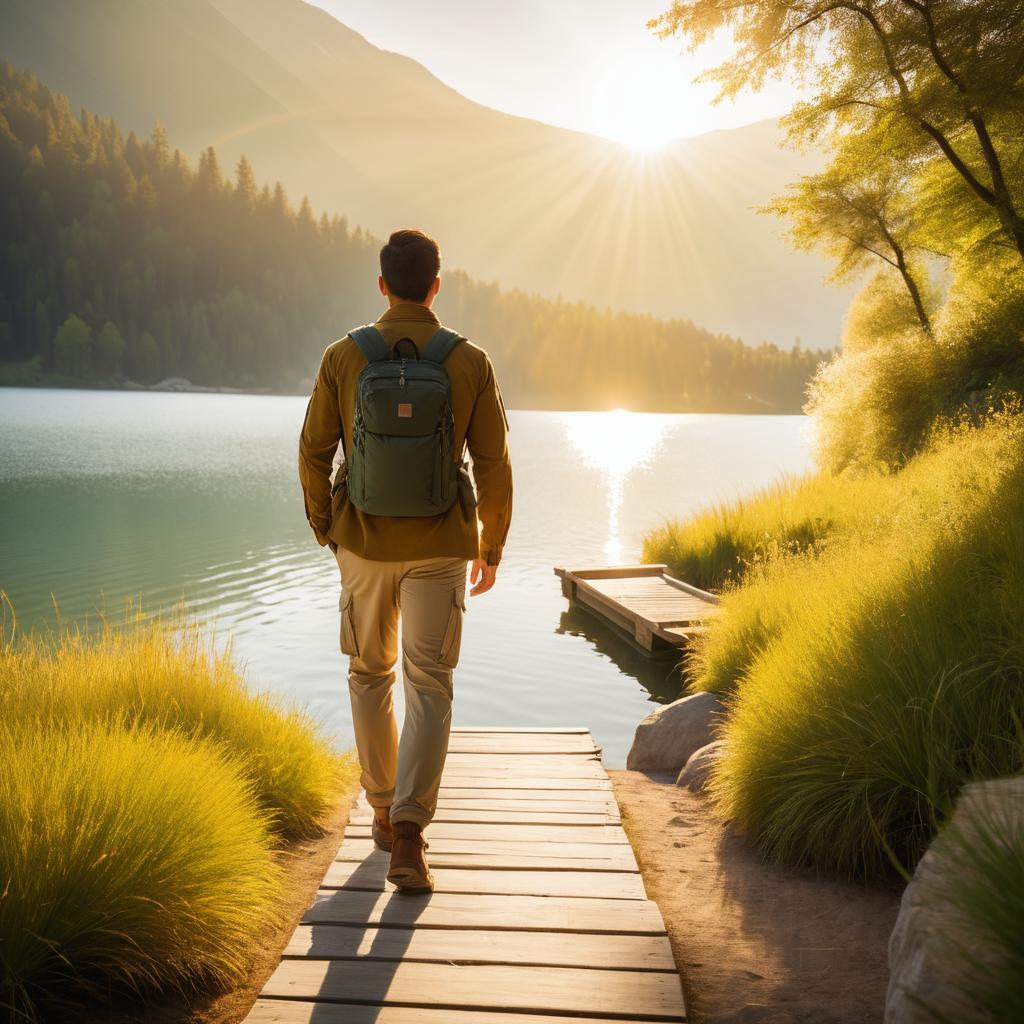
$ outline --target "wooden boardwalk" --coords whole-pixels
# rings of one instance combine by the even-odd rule
[[[585,607],[594,614],[612,624],[624,637],[651,654],[684,646],[692,636],[703,631],[707,620],[720,611],[718,597],[670,576],[666,564],[650,565],[570,569],[555,567],[553,572],[561,578],[563,593],[570,601]]]
[[[537,729],[453,729],[437,813],[426,833],[436,892],[419,896],[398,894],[385,879],[389,855],[374,848],[370,838],[371,810],[363,798],[356,804],[335,861],[247,1019],[248,1024],[603,1024],[618,1022],[686,1020],[680,981],[659,910],[648,900],[633,852],[622,829],[611,786],[590,733],[585,728]]]

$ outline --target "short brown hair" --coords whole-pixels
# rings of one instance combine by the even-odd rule
[[[390,293],[398,298],[414,302],[423,302],[439,272],[440,266],[440,250],[438,244],[423,232],[415,229],[401,229],[391,234],[387,244],[380,250],[380,262],[381,274]]]

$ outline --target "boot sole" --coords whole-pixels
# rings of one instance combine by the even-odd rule
[[[397,886],[399,890],[408,893],[421,893],[432,892],[434,888],[434,881],[432,876],[429,872],[425,877],[419,872],[413,868],[406,868],[399,867],[390,870],[387,875],[387,880]]]

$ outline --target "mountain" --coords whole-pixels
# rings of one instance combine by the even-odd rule
[[[206,148],[194,170],[162,129],[143,141],[85,110],[76,116],[66,96],[50,91],[35,75],[0,62],[0,371],[0,384],[118,385],[184,375],[200,386],[308,391],[324,347],[352,326],[375,319],[382,306],[376,287],[380,241],[340,217],[316,216],[308,200],[292,207],[283,188],[260,187],[247,160],[241,159],[233,180],[222,172],[214,148]],[[508,403],[519,408],[615,408],[692,411],[798,411],[820,353],[771,345],[752,347],[681,320],[667,321],[499,289],[456,270],[445,275],[439,313],[489,352]]]
[[[247,153],[260,179],[275,179],[380,236],[397,226],[416,225],[440,238],[447,266],[543,295],[581,299],[600,306],[683,318],[757,342],[763,339],[821,347],[835,344],[848,293],[820,284],[825,268],[816,256],[791,252],[779,236],[780,224],[754,210],[811,166],[806,156],[778,149],[779,129],[772,121],[679,141],[658,154],[638,156],[607,140],[510,115],[473,103],[407,57],[378,49],[320,9],[296,0],[4,0],[0,5],[0,56],[34,71],[77,104],[115,117],[120,125],[146,135],[157,118],[191,155],[212,142],[226,164]]]

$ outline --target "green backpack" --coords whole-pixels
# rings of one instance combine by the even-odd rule
[[[397,342],[394,356],[378,329],[371,325],[357,328],[348,334],[369,361],[357,379],[352,451],[347,454],[347,492],[353,504],[368,515],[435,517],[450,508],[458,495],[457,464],[454,458],[454,424],[449,377],[441,364],[463,337],[442,327],[429,340],[421,355],[410,338]],[[400,356],[398,349],[407,342],[416,352],[415,360]]]

